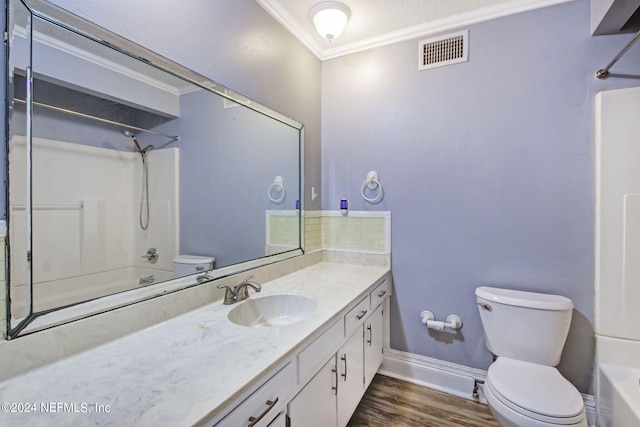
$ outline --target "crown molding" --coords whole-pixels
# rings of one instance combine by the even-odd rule
[[[323,49],[319,43],[310,36],[303,26],[298,23],[281,5],[278,0],[256,0],[259,4],[293,35],[318,58],[322,60],[323,54]]]
[[[426,36],[490,20],[528,11],[570,2],[576,0],[518,0],[457,15],[433,21],[427,23],[372,37],[340,46],[324,49],[306,32],[303,26],[298,24],[288,12],[282,8],[278,0],[257,0],[268,12],[322,61],[394,43]]]

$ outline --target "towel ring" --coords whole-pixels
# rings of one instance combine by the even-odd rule
[[[381,184],[378,179],[378,174],[374,171],[370,171],[367,175],[367,177],[361,188],[361,194],[365,201],[372,204],[377,204],[383,199],[384,195],[383,189]],[[365,193],[366,188],[373,190],[378,189],[378,194],[374,197],[367,197]]]
[[[269,186],[267,191],[268,197],[273,203],[278,204],[282,203],[285,199],[286,195],[285,189],[283,184],[283,180],[281,176],[276,176],[273,183]],[[281,193],[279,199],[273,196],[274,193]]]

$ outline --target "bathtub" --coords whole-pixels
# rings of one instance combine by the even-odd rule
[[[603,363],[599,367],[599,389],[598,426],[625,427],[633,427],[640,426],[640,369],[636,369],[623,366]]]
[[[596,392],[597,404],[597,427],[640,427],[640,341],[596,335],[597,360]]]
[[[119,269],[47,282],[35,283],[33,288],[34,302],[34,311],[38,312],[89,300],[108,295],[129,290],[172,279],[174,275],[173,271],[169,271],[149,268],[135,267],[128,267]],[[23,318],[26,314],[25,286],[18,286],[12,290],[12,317],[17,318]]]

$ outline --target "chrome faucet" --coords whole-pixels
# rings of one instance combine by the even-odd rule
[[[248,288],[249,286],[253,288],[256,292],[261,292],[261,285],[253,281],[249,280],[253,278],[252,274],[243,280],[243,282],[235,286],[234,290],[236,297],[236,302],[241,301],[249,297]]]
[[[202,275],[197,277],[197,283],[201,284],[204,283],[209,282],[213,280],[215,280],[215,278],[206,273]]]
[[[219,289],[225,288],[226,290],[223,304],[228,305],[241,301],[249,297],[248,287],[252,287],[256,292],[261,292],[261,285],[253,281],[249,280],[253,278],[252,274],[244,279],[241,283],[232,288],[228,286],[220,284],[216,287]]]
[[[154,274],[149,276],[140,278],[139,281],[139,285],[147,285],[152,284],[155,280]]]

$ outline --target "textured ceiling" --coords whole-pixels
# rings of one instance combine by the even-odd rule
[[[380,45],[441,31],[459,26],[572,0],[340,0],[351,9],[351,18],[344,32],[341,36],[330,42],[320,37],[315,30],[309,16],[310,9],[323,0],[256,0],[321,59],[326,59]]]

